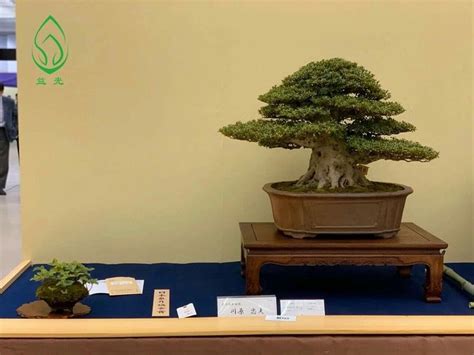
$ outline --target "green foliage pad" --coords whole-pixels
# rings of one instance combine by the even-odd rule
[[[355,63],[339,58],[335,58],[307,64],[259,97],[266,105],[260,109],[261,119],[231,124],[220,129],[221,133],[230,138],[254,142],[266,147],[291,149],[315,147],[334,144],[344,147],[350,157],[352,165],[365,164],[382,159],[426,162],[438,157],[438,153],[431,148],[411,141],[386,137],[401,133],[414,131],[415,127],[409,123],[395,120],[391,117],[403,113],[405,109],[397,102],[389,101],[390,93],[382,88],[372,73]]]

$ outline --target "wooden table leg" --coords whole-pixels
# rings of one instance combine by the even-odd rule
[[[399,266],[397,267],[398,271],[398,274],[403,278],[410,278],[411,276],[412,270],[412,266]]]
[[[240,263],[241,269],[241,276],[245,278],[246,263],[245,258],[245,251],[243,245],[241,245],[241,259]]]
[[[260,278],[260,272],[262,264],[259,260],[254,257],[250,255],[247,255],[245,272],[246,276],[246,294],[251,295],[256,295],[261,293]]]
[[[427,267],[426,277],[425,296],[425,300],[428,302],[440,302],[441,300],[442,283],[443,267],[443,258],[440,254],[440,256],[434,256],[429,259],[431,259],[430,263]]]

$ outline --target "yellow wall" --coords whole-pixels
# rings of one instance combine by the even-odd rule
[[[23,0],[17,3],[22,145],[22,219],[24,256],[41,263],[55,257],[91,262],[177,262],[237,260],[239,251],[238,221],[264,221],[272,219],[269,202],[261,187],[265,182],[296,178],[306,170],[308,151],[267,150],[254,144],[230,140],[216,133],[219,127],[228,123],[257,117],[257,96],[309,61],[338,56],[355,61],[373,72],[380,81],[407,110],[400,118],[415,124],[419,130],[409,137],[441,150],[441,157],[432,163],[376,162],[369,171],[371,178],[413,185],[415,193],[408,198],[404,220],[415,222],[449,242],[448,260],[473,260],[472,188],[471,55],[471,4],[467,2],[363,2],[265,2],[57,1]],[[34,85],[40,73],[31,60],[32,39],[38,26],[48,14],[54,15],[67,33],[70,56],[60,74],[66,84],[62,87]]]

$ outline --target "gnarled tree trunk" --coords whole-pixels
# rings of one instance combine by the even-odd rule
[[[368,182],[362,170],[343,146],[336,143],[322,146],[313,146],[308,171],[298,180],[297,185],[299,186],[311,184],[316,185],[318,189],[327,188],[345,188],[351,186],[365,186]]]

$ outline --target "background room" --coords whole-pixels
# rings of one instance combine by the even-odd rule
[[[18,141],[15,141],[10,144],[9,165],[9,170],[8,177],[5,188],[6,196],[0,196],[0,278],[4,276],[21,261],[20,209],[20,179],[18,150]],[[9,0],[0,0],[0,80],[4,85],[4,90],[3,95],[17,101],[17,70],[16,55],[15,51],[16,47],[16,32],[15,25],[16,21],[15,6],[15,1]]]
[[[0,148],[10,147],[10,167],[5,196],[0,190],[0,349],[79,354],[86,348],[99,352],[150,353],[150,349],[204,353],[219,353],[223,346],[237,354],[255,352],[312,354],[319,349],[336,354],[366,349],[375,353],[441,353],[447,349],[460,349],[460,355],[473,352],[474,242],[473,5],[471,1],[300,1],[0,0],[0,80],[11,81],[1,99]],[[19,155],[15,140],[10,146],[10,120],[17,85],[19,100]],[[303,175],[302,184],[292,183]]]
[[[293,152],[264,149],[254,145],[227,139],[216,131],[225,124],[258,117],[259,95],[308,62],[324,58],[341,57],[358,62],[367,67],[407,110],[399,118],[414,124],[419,129],[409,136],[442,152],[440,157],[429,164],[381,161],[371,165],[369,175],[373,180],[395,181],[412,186],[416,193],[408,197],[404,219],[418,223],[450,244],[446,259],[450,261],[473,260],[472,230],[473,226],[472,193],[471,36],[469,4],[447,2],[431,3],[344,3],[343,9],[337,3],[275,3],[270,6],[260,2],[216,3],[119,2],[112,8],[105,2],[71,2],[67,7],[55,2],[26,1],[18,4],[18,51],[25,60],[19,64],[22,101],[20,126],[23,141],[22,206],[23,257],[38,262],[48,262],[53,257],[105,262],[175,262],[236,260],[239,255],[239,221],[272,220],[268,198],[261,188],[265,182],[296,178],[305,171],[309,152],[304,150]],[[65,85],[36,86],[40,71],[28,58],[38,24],[51,13],[68,20],[62,23],[67,35],[70,57],[60,73]],[[142,20],[130,21],[131,15]]]

